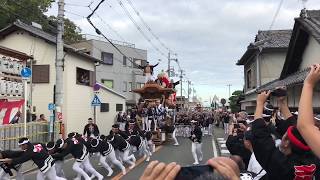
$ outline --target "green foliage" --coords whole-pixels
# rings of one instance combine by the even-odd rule
[[[44,13],[48,11],[52,4],[53,0],[0,0],[0,29],[4,28],[18,19],[24,22],[29,24],[33,21],[42,25],[43,30],[51,34],[56,34],[57,24],[57,18],[53,16],[47,17]],[[65,18],[64,21],[65,22],[64,29],[64,39],[66,44],[71,44],[83,39],[81,35],[81,29],[74,24],[71,20]]]
[[[239,112],[241,108],[240,101],[244,99],[244,96],[243,91],[239,90],[233,92],[231,97],[229,98],[230,102],[230,108],[232,112]]]
[[[1,29],[5,27],[16,20],[17,19],[19,19],[25,22],[29,22],[33,21],[38,23],[42,25],[43,27],[47,27],[49,25],[45,15],[42,13],[47,12],[47,11],[51,6],[52,0],[0,0],[0,27]]]

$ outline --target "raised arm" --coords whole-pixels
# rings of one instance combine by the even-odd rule
[[[256,100],[257,104],[256,109],[254,116],[254,119],[258,119],[262,118],[263,111],[265,102],[266,102],[271,92],[269,91],[267,92],[261,92],[257,97],[257,102]]]
[[[313,90],[320,78],[320,65],[318,64],[312,66],[309,73],[304,82],[304,86],[303,87],[299,104],[299,110],[297,127],[304,139],[319,159],[320,156],[320,133],[319,129],[315,126],[313,114]]]
[[[286,120],[292,116],[292,115],[289,109],[287,102],[287,97],[285,96],[283,97],[279,97],[277,98],[279,106],[280,111],[282,115],[283,115],[285,120]]]

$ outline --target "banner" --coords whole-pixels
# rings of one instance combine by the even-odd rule
[[[13,123],[15,123],[16,118],[21,118],[21,109],[24,103],[24,100],[13,101],[1,100],[0,101],[0,123],[4,124],[2,125]]]

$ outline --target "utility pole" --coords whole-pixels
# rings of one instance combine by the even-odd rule
[[[56,74],[55,91],[55,95],[56,113],[57,113],[62,113],[63,97],[63,70],[64,62],[63,64],[64,54],[64,46],[63,37],[62,39],[64,32],[64,0],[59,0],[58,5],[58,19],[57,30],[58,30],[56,42],[57,43],[56,52]],[[56,114],[56,120],[58,120],[58,115]]]
[[[170,60],[171,62],[170,55],[170,50],[168,53],[168,71],[167,69],[168,73],[168,77],[170,78],[170,70],[171,72],[170,67]]]
[[[182,93],[183,89],[182,91],[183,87],[183,74],[184,76],[183,72],[184,72],[181,68],[180,71],[180,93],[181,99],[183,95]]]
[[[231,84],[226,85],[228,86],[229,92],[229,99],[231,96],[230,91],[230,87],[233,85]]]

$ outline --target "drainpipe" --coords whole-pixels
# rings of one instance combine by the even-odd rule
[[[259,51],[256,56],[256,73],[257,71],[256,78],[256,88],[259,88],[261,85],[261,70],[260,59],[259,57],[262,51],[262,47],[259,47]]]

